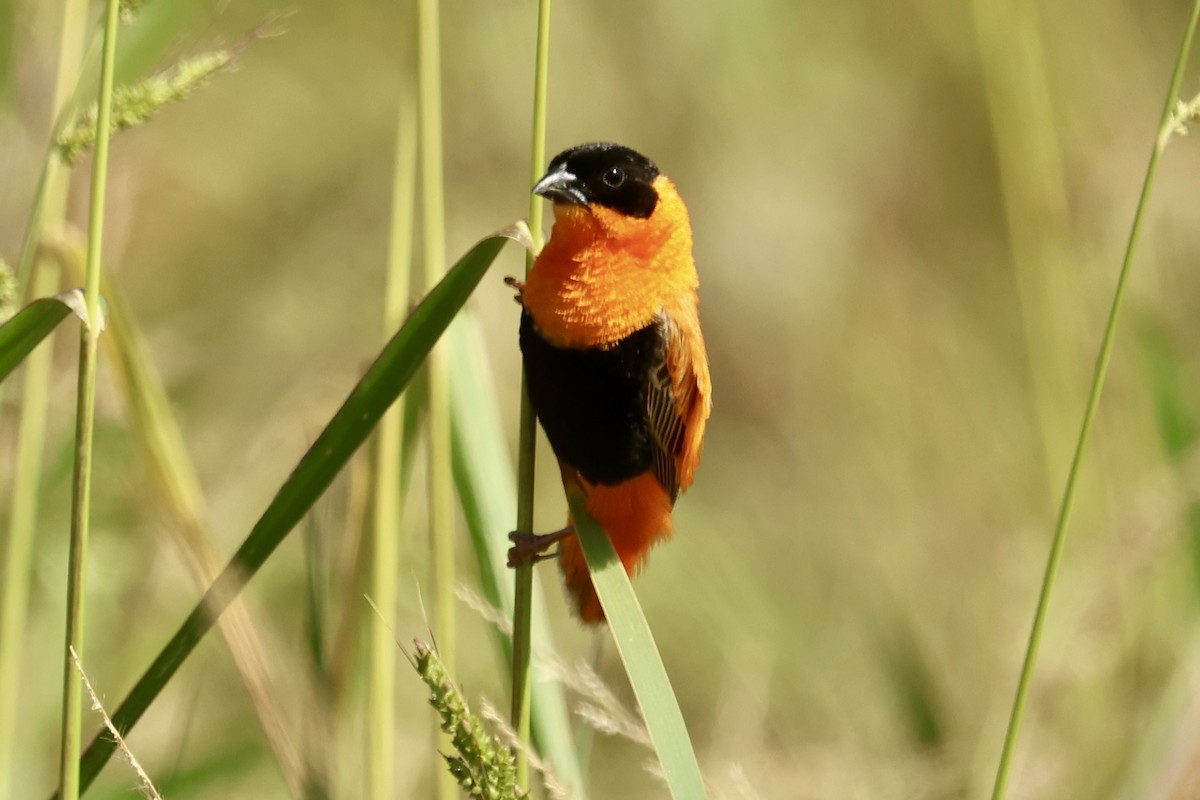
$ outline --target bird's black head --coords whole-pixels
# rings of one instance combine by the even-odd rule
[[[652,184],[659,174],[657,166],[646,157],[627,147],[609,143],[591,143],[577,146],[562,152],[551,161],[547,173],[533,188],[533,192],[558,202],[580,205],[598,204],[632,217],[649,218],[658,203],[658,194]]]

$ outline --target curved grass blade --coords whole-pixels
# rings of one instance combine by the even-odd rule
[[[657,754],[672,797],[679,800],[707,797],[696,757],[680,710],[652,635],[625,570],[605,532],[587,513],[583,496],[575,489],[568,496],[575,529],[583,549],[593,581]]]
[[[55,296],[35,300],[27,305],[0,328],[0,381],[4,380],[45,337],[55,329],[72,311],[86,323],[87,318],[82,291],[75,289]]]
[[[527,244],[529,235],[524,223],[518,223],[479,242],[455,264],[442,281],[430,291],[383,350],[285,482],[232,559],[114,713],[112,722],[125,735],[135,724],[228,605],[327,488],[386,411],[407,386],[433,346],[466,301],[508,238]],[[80,760],[80,788],[86,790],[115,750],[115,741],[102,733],[93,740]]]

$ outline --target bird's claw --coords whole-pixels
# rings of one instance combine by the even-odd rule
[[[513,568],[526,564],[535,564],[541,561],[556,558],[559,554],[559,548],[547,553],[548,548],[559,542],[573,531],[569,528],[554,532],[541,535],[516,531],[510,532],[508,537],[514,544],[508,551],[507,560],[507,566]]]
[[[516,291],[516,295],[513,300],[519,305],[523,305],[523,294],[525,287],[525,282],[512,276],[507,276],[503,279],[505,284]]]

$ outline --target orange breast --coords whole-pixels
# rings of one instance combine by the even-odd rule
[[[631,218],[601,206],[555,205],[555,224],[549,241],[537,258],[524,288],[523,303],[546,340],[559,347],[590,347],[610,345],[649,324],[660,309],[684,296],[694,298],[698,280],[692,255],[692,238],[686,208],[670,180],[661,176],[654,182],[660,200],[649,219]]]

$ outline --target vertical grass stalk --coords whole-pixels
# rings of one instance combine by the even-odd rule
[[[79,766],[81,727],[81,681],[75,671],[72,651],[82,660],[84,652],[84,593],[89,522],[98,335],[102,326],[99,290],[115,54],[119,9],[119,0],[106,0],[96,136],[90,195],[85,296],[88,318],[81,330],[71,528],[68,570],[67,614],[64,663],[63,720],[61,735],[60,793],[64,800],[77,800],[79,793]]]
[[[430,492],[429,515],[433,554],[435,603],[435,633],[440,654],[449,674],[455,674],[456,668],[454,505],[448,368],[445,344],[438,344],[430,354],[427,364],[429,387],[428,392],[429,470]],[[445,250],[439,7],[438,0],[418,0],[418,66],[424,267],[425,287],[430,289],[440,280],[445,268]],[[452,776],[444,769],[438,769],[438,796],[447,800],[457,797],[457,786]],[[450,737],[439,729],[440,752],[450,752]]]
[[[372,529],[371,594],[383,619],[370,624],[369,701],[368,705],[369,729],[368,768],[370,772],[369,797],[373,800],[390,800],[395,797],[395,696],[397,648],[393,638],[395,609],[398,595],[397,574],[399,555],[398,541],[401,513],[401,458],[406,397],[402,397],[382,418],[376,434],[376,463]],[[389,245],[384,306],[384,339],[385,343],[403,323],[410,292],[417,135],[409,63],[406,58],[401,70]]]
[[[1179,92],[1200,13],[1200,0],[1195,0],[1179,51],[1138,202],[1095,368],[1081,427],[1067,479],[1019,680],[994,783],[992,799],[999,800],[1004,797],[1016,743],[1035,666],[1050,597],[1060,562],[1073,504],[1081,465],[1100,399],[1115,337],[1116,328],[1134,255],[1161,157],[1172,131],[1172,111]]]
[[[52,349],[47,345],[30,354],[25,374],[7,546],[0,600],[0,774],[0,796],[5,796],[11,778],[12,748],[24,632],[39,491]],[[21,258],[25,269],[19,273],[18,281],[28,281],[38,243],[46,228],[60,228],[66,214],[70,175],[51,146],[47,156]],[[66,104],[80,67],[88,0],[67,0],[64,6],[51,111],[57,114]],[[59,271],[43,261],[32,281],[32,290],[22,299],[26,301],[58,291]]]
[[[514,572],[515,592],[513,628],[512,691],[512,725],[522,743],[528,745],[530,738],[530,702],[532,583],[533,563],[526,563],[518,567]],[[545,137],[548,82],[549,33],[551,0],[539,0],[533,104],[530,187],[540,178],[545,164]],[[536,444],[536,419],[528,397],[525,374],[522,369],[518,453],[518,492],[516,530],[532,534],[533,526],[534,484]],[[542,247],[543,204],[540,197],[530,194],[529,227],[535,251]],[[520,786],[528,788],[528,760],[526,747],[517,751],[517,779]],[[526,257],[526,275],[532,266],[534,256],[531,251]]]

